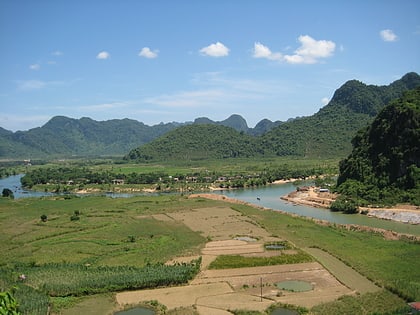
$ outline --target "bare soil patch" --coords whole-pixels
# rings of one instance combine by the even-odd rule
[[[395,206],[387,208],[365,207],[360,207],[360,211],[368,211],[367,215],[369,216],[387,220],[391,220],[411,224],[420,224],[420,207],[407,204],[399,204]],[[312,187],[306,187],[298,191],[291,192],[290,194],[280,197],[284,200],[297,204],[307,205],[312,207],[329,208],[332,202],[336,199],[338,195],[327,192],[320,192],[317,188],[310,186]]]
[[[263,244],[268,241],[281,241],[270,235],[253,220],[228,207],[212,207],[214,208],[195,209],[184,212],[163,214],[152,216],[158,220],[173,220],[182,222],[194,231],[199,231],[210,240],[202,250],[202,261],[201,272],[186,286],[126,292],[118,293],[115,298],[120,305],[137,303],[149,300],[156,300],[170,308],[195,306],[200,314],[229,315],[228,310],[239,309],[262,311],[273,303],[278,302],[288,303],[308,307],[333,300],[345,294],[352,294],[353,290],[342,284],[321,265],[317,262],[296,264],[216,270],[207,270],[208,265],[219,255],[235,255],[267,257],[282,254],[294,254],[295,250],[279,251],[266,251]],[[288,280],[299,280],[306,281],[313,286],[313,290],[306,292],[290,292],[278,289],[276,283]],[[197,257],[178,257],[167,263],[190,261]],[[245,239],[234,239],[239,236]],[[215,196],[219,198],[224,196]]]

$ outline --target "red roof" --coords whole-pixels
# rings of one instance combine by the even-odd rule
[[[418,311],[420,310],[420,302],[413,302],[408,304],[413,308]]]

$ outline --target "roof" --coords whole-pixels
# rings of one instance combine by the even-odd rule
[[[408,304],[413,308],[418,311],[420,311],[420,302],[413,302]]]

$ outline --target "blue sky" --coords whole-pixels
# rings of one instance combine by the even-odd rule
[[[11,131],[24,130],[44,125],[53,116],[62,115],[74,118],[89,117],[96,120],[131,118],[149,125],[174,121],[182,122],[205,116],[214,120],[222,120],[233,114],[241,114],[251,127],[264,118],[283,121],[293,117],[312,115],[327,103],[336,89],[350,79],[357,79],[367,84],[386,85],[412,71],[420,73],[420,0],[306,1],[258,0],[166,0],[143,1],[51,0],[0,0],[0,126]]]

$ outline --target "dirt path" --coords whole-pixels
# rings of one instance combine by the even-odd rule
[[[258,311],[263,311],[272,304],[278,302],[294,304],[306,307],[311,307],[320,303],[332,301],[345,294],[352,294],[353,290],[342,284],[318,262],[260,267],[241,268],[217,270],[208,270],[208,265],[219,255],[267,256],[280,253],[273,251],[265,251],[263,244],[269,241],[280,241],[280,239],[273,237],[252,219],[228,207],[212,207],[162,215],[153,215],[155,219],[165,221],[171,220],[182,222],[192,230],[200,232],[210,240],[201,251],[202,264],[200,273],[186,286],[116,293],[116,299],[119,305],[134,304],[149,300],[157,300],[171,309],[179,307],[195,306],[200,315],[225,315],[230,314],[228,310],[242,309]],[[310,283],[314,289],[307,292],[290,292],[279,289],[276,285],[279,281],[300,280]],[[196,257],[181,257],[171,260],[183,262],[189,261]]]

